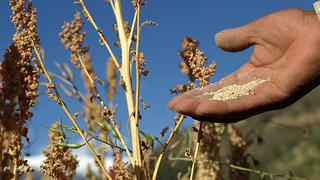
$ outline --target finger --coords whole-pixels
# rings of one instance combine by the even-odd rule
[[[177,96],[171,99],[168,104],[168,108],[173,111],[176,111],[175,108],[176,110],[175,106],[179,103],[181,98],[182,98],[182,95],[178,96]]]
[[[221,85],[219,84],[211,84],[201,88],[197,88],[186,92],[179,96],[177,96],[171,99],[168,104],[168,108],[174,111],[176,110],[175,106],[182,102],[181,100],[188,97],[193,98],[200,96],[207,92],[211,92],[221,88]]]
[[[217,46],[226,51],[234,52],[241,51],[249,47],[255,43],[256,36],[254,32],[255,28],[255,23],[250,23],[250,24],[237,28],[227,29],[220,32],[215,35],[215,41],[217,45]]]
[[[182,96],[181,96],[178,103],[176,103],[174,107],[174,111],[175,111],[180,114],[190,116],[190,115],[194,115],[196,113],[196,109],[199,103],[199,99],[198,97]]]
[[[211,96],[204,95],[202,96],[195,97],[181,96],[179,97],[179,101],[180,102],[175,105],[174,109],[177,113],[185,115],[190,116],[195,119],[201,121],[220,122],[226,122],[231,123],[236,122],[243,119],[247,117],[246,115],[245,117],[239,116],[233,116],[229,114],[229,116],[225,117],[226,116],[215,115],[199,114],[197,111],[197,106],[198,108],[199,104],[207,101],[212,101],[207,99]],[[222,102],[218,101],[217,104],[221,109],[226,109],[225,104],[218,104]]]

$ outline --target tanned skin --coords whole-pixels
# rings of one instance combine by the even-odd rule
[[[194,90],[173,98],[169,103],[169,108],[181,114],[190,116],[198,120],[229,123],[236,122],[257,114],[286,107],[292,104],[305,95],[320,84],[320,23],[315,13],[310,11],[306,11],[299,9],[288,9],[271,14],[239,28],[228,29],[216,34],[215,39],[216,44],[222,49],[231,52],[236,52],[244,50],[251,46],[255,46],[249,62],[236,71],[215,84],[211,84],[203,88]],[[236,83],[244,83],[255,79],[256,78],[268,80],[261,84],[254,89],[252,95],[241,97],[237,99],[225,101],[208,100],[209,96],[198,96],[206,92],[214,91],[226,85]]]

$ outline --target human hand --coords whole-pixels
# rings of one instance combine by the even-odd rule
[[[244,26],[239,28],[229,29],[218,33],[215,37],[216,44],[223,50],[233,52],[241,51],[255,44],[254,50],[249,62],[233,73],[226,77],[216,84],[212,84],[200,89],[193,90],[182,95],[174,98],[169,103],[169,108],[181,114],[187,115],[199,120],[215,122],[235,122],[266,111],[284,108],[293,103],[319,85],[320,81],[320,24],[314,12],[305,11],[297,9],[289,9],[274,13]],[[203,95],[206,92],[212,92],[231,84],[242,84],[256,79],[257,78],[267,80],[252,90],[252,94],[247,96],[243,96],[236,99],[223,101],[215,100],[209,100],[209,96]]]

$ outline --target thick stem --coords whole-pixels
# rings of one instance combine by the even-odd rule
[[[136,63],[135,61],[136,69],[136,82],[135,101],[135,108],[134,123],[138,126],[139,122],[140,112],[139,114],[139,109],[140,87],[140,80],[141,74],[140,76],[139,59],[139,55],[140,37],[141,30],[140,27],[140,6],[138,6],[136,10],[137,14],[137,35],[136,50],[135,54],[136,58]],[[139,134],[138,135],[138,139],[135,140],[137,141],[134,141],[136,145],[139,149],[137,153],[141,154]],[[139,164],[139,168],[141,165],[141,169],[142,168],[142,164],[141,159],[143,157],[139,157],[140,161]],[[128,44],[130,50],[130,45],[132,40],[133,39],[128,39]],[[137,127],[136,131],[140,130],[138,129],[139,127]],[[146,170],[146,167],[142,169]],[[130,38],[130,36],[128,37]]]
[[[134,99],[132,85],[130,66],[130,59],[129,52],[130,54],[130,49],[128,45],[128,38],[125,31],[124,26],[121,7],[121,4],[120,0],[115,0],[115,4],[114,4],[116,20],[118,28],[120,42],[121,46],[122,58],[122,67],[121,74],[125,84],[125,92],[127,103],[128,113],[130,121],[131,134],[132,142],[133,155],[134,165],[135,169],[139,172],[136,172],[138,177],[141,174],[142,170],[142,164],[140,144],[139,131],[139,125],[133,115],[135,110]]]

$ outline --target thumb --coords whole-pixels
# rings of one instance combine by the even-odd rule
[[[255,43],[255,36],[256,38],[254,31],[255,27],[256,26],[252,23],[249,24],[238,28],[227,29],[220,32],[215,35],[215,41],[217,45],[217,46],[226,51],[234,52],[241,51],[249,47]]]

